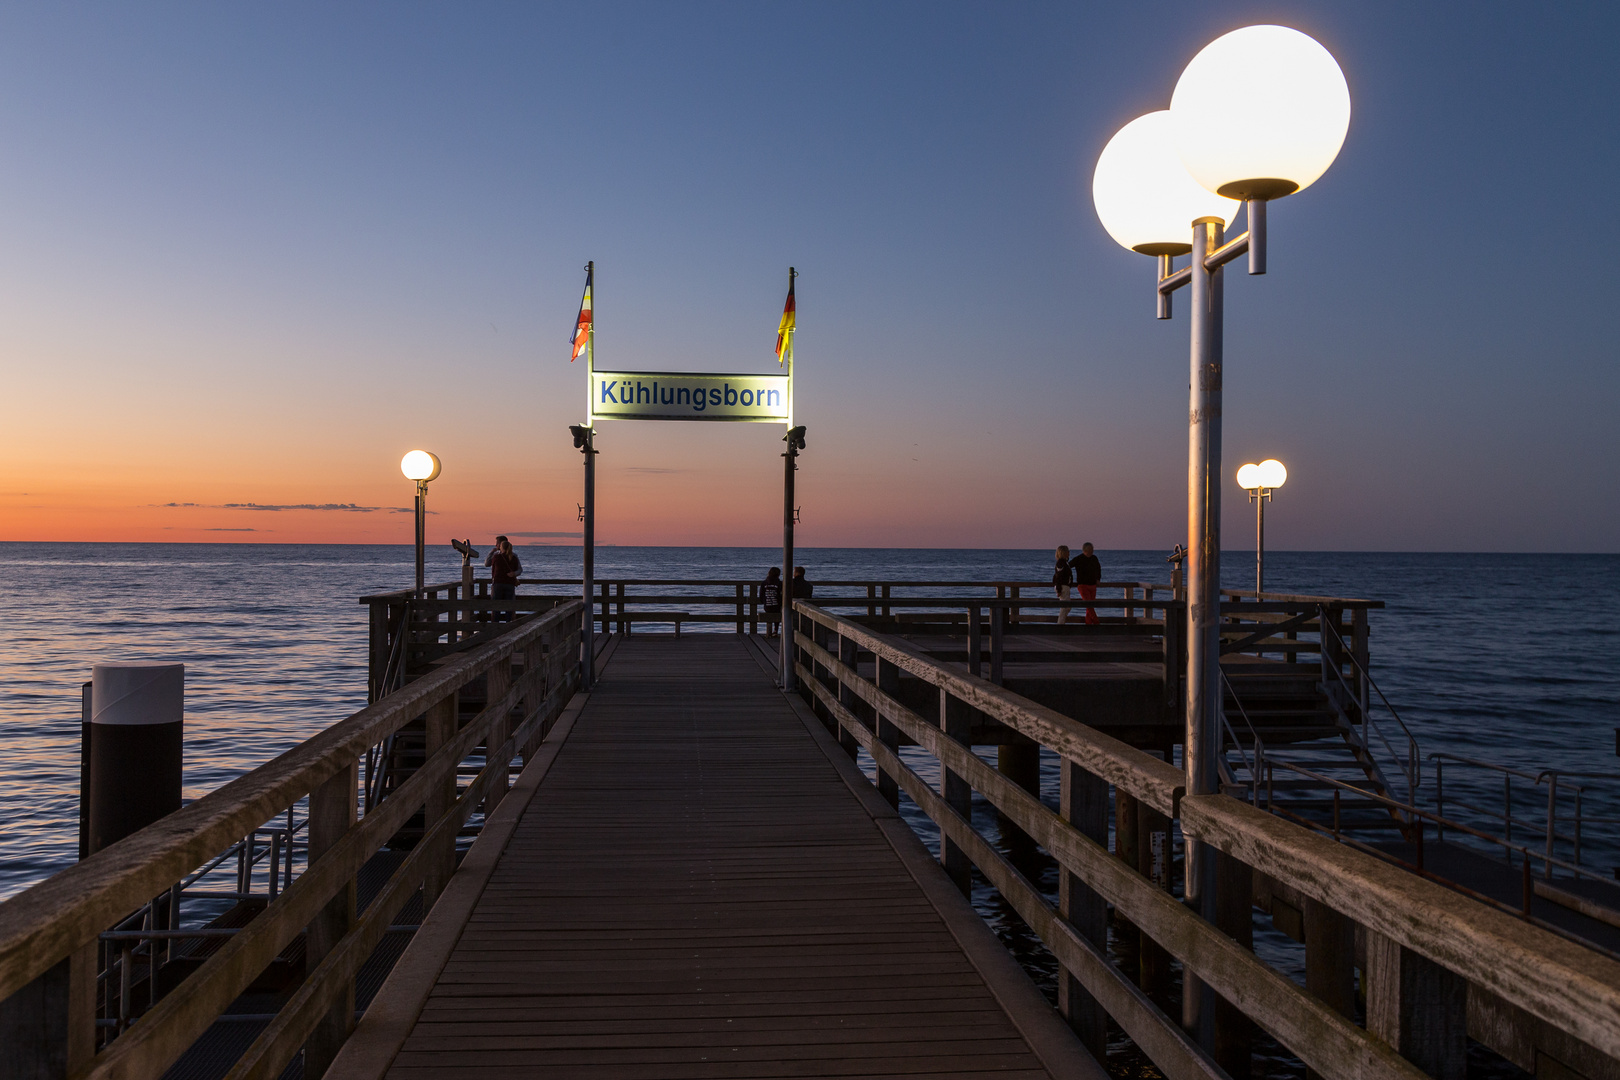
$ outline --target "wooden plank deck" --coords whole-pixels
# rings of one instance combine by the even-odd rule
[[[1039,1077],[1102,1074],[915,840],[801,707],[775,689],[754,646],[734,635],[623,637],[500,855],[387,1074],[393,1080],[567,1076],[642,1078],[719,1077]]]

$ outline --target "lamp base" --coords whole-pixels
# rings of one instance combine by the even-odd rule
[[[1299,190],[1299,185],[1293,181],[1275,178],[1253,178],[1226,183],[1220,186],[1216,193],[1221,196],[1238,200],[1257,200],[1262,201],[1284,197]]]

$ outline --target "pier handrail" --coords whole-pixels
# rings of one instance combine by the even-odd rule
[[[237,1063],[231,1076],[277,1076],[291,1057],[305,1046],[305,1076],[318,1076],[353,1025],[353,977],[419,886],[429,908],[453,870],[455,836],[475,808],[491,808],[505,793],[511,761],[532,755],[551,722],[561,713],[578,683],[577,648],[582,602],[574,601],[519,623],[202,798],[0,904],[0,1001],[41,980],[66,980],[67,1015],[47,1018],[66,1041],[66,1070],[80,1080],[161,1075],[307,926],[308,976]],[[309,866],[261,912],[128,1029],[95,1052],[95,952],[98,936],[214,856],[305,797],[309,796]],[[415,719],[426,717],[427,758],[409,779],[359,818],[358,766],[369,750]],[[420,809],[425,809],[424,835],[361,915],[355,912],[354,875]],[[457,694],[480,677],[488,682],[488,704],[477,717],[457,728]],[[457,795],[458,764],[481,745],[486,748],[483,766]]]
[[[1436,966],[1608,1056],[1620,1058],[1620,962],[1226,795],[1187,796],[1179,768],[974,675],[947,666],[909,646],[801,599],[793,604],[800,684],[848,749],[863,747],[878,767],[877,787],[893,805],[902,789],[941,828],[943,861],[965,853],[1059,960],[1064,977],[1075,978],[1170,1078],[1211,1076],[1209,1059],[1107,957],[1106,921],[1087,914],[1087,895],[1099,898],[1158,942],[1190,971],[1327,1080],[1422,1076],[1389,1046],[1257,958],[1234,927],[1209,924],[1107,849],[1106,785],[1178,821],[1183,837],[1213,847],[1243,871],[1221,879],[1239,889],[1255,870],[1367,931],[1369,957]],[[954,713],[974,709],[1059,754],[1065,772],[1061,815],[974,755]],[[1056,910],[972,827],[965,788],[978,793],[1051,855],[1075,883]],[[926,720],[898,698],[902,673],[939,690],[939,716]],[[921,778],[899,753],[904,738],[939,760],[944,797]],[[1410,1006],[1375,975],[1380,994],[1395,993],[1397,1013]],[[1222,906],[1249,922],[1248,902]],[[872,678],[857,671],[862,654],[872,656]],[[1399,1027],[1419,1020],[1400,1013]]]

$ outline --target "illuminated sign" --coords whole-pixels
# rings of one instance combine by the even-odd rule
[[[593,419],[693,420],[786,423],[789,417],[790,375],[777,375],[591,371],[591,409]]]

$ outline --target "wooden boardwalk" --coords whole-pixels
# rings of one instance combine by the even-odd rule
[[[718,1077],[1102,1077],[1101,1073],[911,834],[804,708],[775,689],[764,658],[749,641],[729,634],[621,638],[597,687],[569,727],[537,787],[512,793],[527,802],[457,932],[445,936],[441,962],[403,962],[373,1010],[400,1030],[393,1041],[361,1028],[340,1068],[347,1075],[385,1074],[395,1080],[567,1076],[643,1078]],[[430,991],[403,985],[437,968]],[[418,937],[432,950],[431,925]]]

